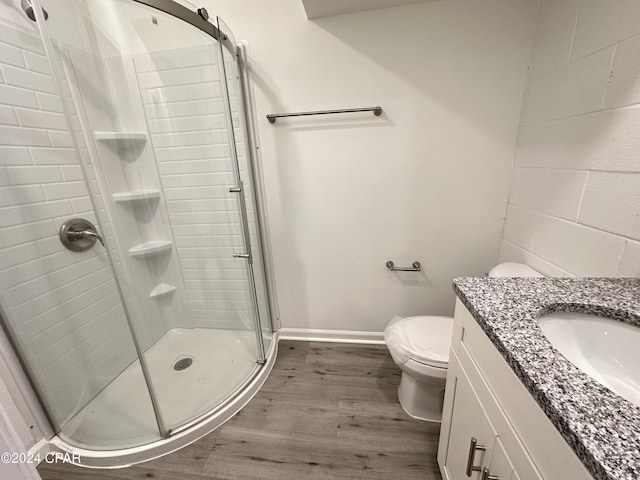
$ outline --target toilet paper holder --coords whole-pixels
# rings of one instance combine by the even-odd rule
[[[404,271],[417,272],[421,271],[421,265],[419,261],[415,261],[413,262],[411,267],[396,267],[393,262],[393,261],[390,260],[386,262],[386,266],[389,270],[394,271]]]

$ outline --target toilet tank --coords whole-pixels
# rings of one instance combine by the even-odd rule
[[[545,276],[525,264],[512,262],[505,262],[507,263],[502,263],[492,268],[487,275],[490,277],[543,277]]]

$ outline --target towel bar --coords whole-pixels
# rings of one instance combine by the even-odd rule
[[[380,116],[382,112],[382,108],[379,106],[372,107],[356,108],[347,109],[327,110],[319,111],[297,112],[289,113],[267,114],[266,117],[271,124],[275,123],[277,118],[286,117],[301,116],[318,115],[331,114],[346,113],[361,112],[372,111],[376,116]]]

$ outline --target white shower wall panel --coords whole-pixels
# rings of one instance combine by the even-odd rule
[[[65,250],[58,238],[58,230],[62,222],[72,217],[82,217],[96,221],[64,118],[47,59],[35,25],[16,13],[17,9],[2,5],[0,9],[1,18],[15,18],[23,23],[3,23],[0,27],[0,154],[3,160],[0,169],[0,301],[29,363],[35,368],[38,382],[47,393],[47,400],[59,419],[66,419],[100,391],[134,360],[135,354],[106,255],[100,246],[81,254]]]
[[[144,135],[142,142],[133,144],[106,142],[104,136],[143,132],[147,129],[132,59],[128,57],[115,57],[104,59],[72,47],[64,54],[65,70],[73,85],[72,90],[76,93],[75,106],[80,106],[79,114],[91,153],[88,168],[90,174],[96,176],[95,194],[107,196],[105,217],[115,224],[116,237],[109,244],[114,255],[127,251],[146,242],[160,240],[171,241],[172,235],[164,202],[160,195],[147,201],[114,201],[116,195],[121,198],[139,190],[157,190],[160,186],[154,154]],[[165,254],[144,258],[131,258],[125,254],[119,277],[123,286],[130,285],[130,293],[127,303],[139,344],[144,352],[169,330],[180,327],[191,328],[190,315],[185,305],[183,283],[174,254],[167,252]],[[160,285],[169,285],[174,288],[170,296],[152,298],[151,293]]]
[[[166,51],[135,57],[135,63],[149,129],[172,225],[188,298],[195,326],[206,328],[250,328],[251,303],[246,278],[246,260],[233,258],[232,254],[244,251],[237,197],[228,190],[237,183],[232,169],[230,141],[215,46]],[[246,165],[241,170],[246,175]],[[237,112],[232,112],[236,120]]]

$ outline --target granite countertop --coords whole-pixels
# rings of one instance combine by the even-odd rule
[[[607,389],[579,370],[552,347],[535,321],[537,317],[556,311],[566,311],[598,314],[640,327],[640,279],[622,278],[479,278],[454,278],[453,288],[472,315],[569,445],[596,479],[640,479],[640,408]]]

